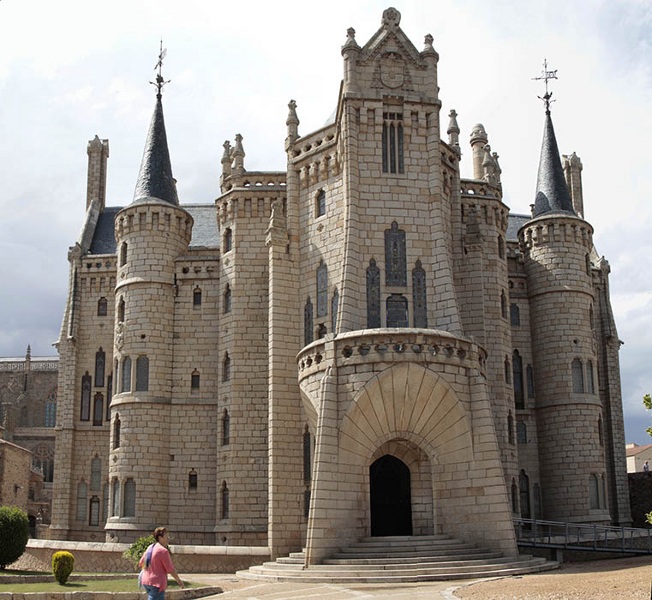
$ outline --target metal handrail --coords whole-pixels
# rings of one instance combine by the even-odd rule
[[[652,529],[598,525],[593,523],[560,522],[534,519],[516,518],[514,522],[517,544],[521,546],[557,548],[602,552],[617,552],[633,554],[652,554]]]

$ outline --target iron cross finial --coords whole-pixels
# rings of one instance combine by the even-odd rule
[[[163,60],[166,56],[167,50],[163,48],[161,38],[160,45],[160,50],[157,63],[154,68],[154,70],[158,70],[156,77],[156,82],[150,81],[151,84],[156,86],[157,90],[157,98],[160,99],[162,94],[162,90],[165,85],[171,81],[169,80],[165,80],[162,75],[162,68]]]
[[[532,79],[535,80],[545,80],[545,93],[544,97],[538,96],[544,103],[546,108],[546,114],[550,114],[550,103],[555,100],[551,100],[552,96],[552,92],[549,92],[548,88],[548,84],[549,80],[553,79],[557,79],[557,70],[552,71],[548,69],[547,59],[544,59],[542,72],[540,76]]]

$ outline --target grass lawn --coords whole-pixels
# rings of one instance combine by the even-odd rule
[[[11,592],[15,593],[36,592],[75,592],[79,591],[98,592],[133,592],[138,591],[137,578],[137,574],[128,578],[108,580],[70,581],[62,586],[55,582],[49,583],[42,583],[2,584],[0,575],[0,592]],[[200,584],[184,582],[187,588],[192,588],[201,587]],[[170,581],[168,585],[168,589],[177,589],[178,587],[175,581]],[[20,574],[26,574],[24,571]]]

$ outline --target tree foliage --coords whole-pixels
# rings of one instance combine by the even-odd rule
[[[14,507],[2,506],[0,509],[0,570],[4,570],[9,565],[17,560],[23,553],[25,549],[29,535],[29,522],[27,514],[19,508]]]
[[[645,407],[648,411],[652,409],[652,396],[648,393],[643,396],[643,403]],[[651,436],[652,436],[652,427],[647,427],[646,429],[646,433]]]
[[[142,555],[151,544],[155,543],[155,539],[153,535],[149,535],[137,539],[123,554],[123,558],[127,559],[130,561],[136,566]]]

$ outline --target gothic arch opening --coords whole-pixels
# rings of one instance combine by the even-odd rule
[[[371,536],[389,536],[412,535],[412,520],[411,477],[409,467],[401,460],[387,453],[371,464],[369,471],[371,531]]]

